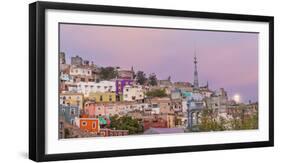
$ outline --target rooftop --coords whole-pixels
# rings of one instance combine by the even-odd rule
[[[182,128],[151,128],[147,129],[145,132],[144,130],[144,134],[158,134],[173,133],[184,133],[184,129]]]

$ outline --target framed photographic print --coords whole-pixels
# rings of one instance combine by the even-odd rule
[[[35,161],[46,161],[139,155],[182,152],[273,146],[273,94],[274,88],[273,77],[273,17],[267,16],[246,15],[142,8],[47,2],[36,2],[29,5],[29,50],[30,56],[29,105],[29,158]]]

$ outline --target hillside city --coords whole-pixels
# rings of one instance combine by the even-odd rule
[[[194,71],[193,75],[194,81],[192,82],[184,81],[172,82],[170,75],[165,79],[158,79],[156,74],[147,74],[141,70],[135,71],[133,66],[129,69],[111,66],[104,67],[96,64],[92,61],[85,60],[79,56],[69,57],[63,51],[59,55],[60,64],[59,69],[59,78],[60,82],[59,87],[59,130],[58,135],[60,139],[72,138],[95,137],[121,136],[130,135],[157,134],[218,131],[258,129],[258,102],[250,102],[244,103],[240,101],[229,98],[227,92],[222,88],[215,90],[209,88],[208,82],[203,86],[199,85],[197,66],[198,62],[196,55],[190,60],[194,65]],[[66,63],[66,57],[70,58],[70,63]]]

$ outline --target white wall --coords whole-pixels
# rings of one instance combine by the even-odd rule
[[[115,81],[101,81],[99,82],[80,82],[76,83],[78,92],[82,92],[85,96],[90,96],[88,95],[92,92],[115,92],[116,90],[116,86]]]
[[[73,75],[84,75],[88,77],[91,77],[92,76],[92,72],[90,68],[83,68],[71,66],[70,69],[70,73],[68,74]]]
[[[1,115],[0,154],[0,162],[32,162],[27,159],[28,143],[28,3],[33,2],[30,0],[2,0],[0,9],[1,23],[0,29],[1,51],[0,70],[1,75],[6,80],[1,80],[1,85],[5,86],[1,91]],[[281,20],[280,5],[278,0],[256,0],[252,1],[240,0],[188,0],[134,0],[81,0],[77,1],[73,0],[68,0],[68,2],[105,4],[112,5],[118,5],[142,7],[161,8],[201,11],[222,12],[245,14],[271,15],[275,16],[275,100],[275,144],[275,148],[267,148],[245,149],[221,151],[200,152],[190,153],[172,154],[129,157],[113,158],[101,159],[97,160],[69,161],[70,162],[88,162],[99,161],[99,163],[108,162],[121,162],[125,163],[138,162],[142,162],[145,160],[153,162],[173,162],[177,159],[177,162],[194,162],[198,163],[203,162],[225,162],[229,163],[246,162],[268,162],[271,160],[276,160],[270,162],[276,162],[281,159],[280,153],[281,121],[279,117],[281,113],[280,109],[281,105],[281,84],[281,73],[279,72],[281,69]],[[9,71],[4,71],[9,67]],[[17,105],[13,105],[16,101]],[[9,111],[13,108],[13,112]],[[14,90],[17,90],[16,94]]]
[[[140,100],[144,99],[144,93],[141,86],[134,86],[126,85],[123,89],[123,95],[124,93],[123,100],[126,101],[131,101]],[[135,97],[135,100],[133,100],[133,97]]]

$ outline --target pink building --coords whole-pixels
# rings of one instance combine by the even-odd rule
[[[97,116],[96,111],[96,106],[95,102],[90,101],[86,101],[88,102],[85,102],[84,106],[85,114],[89,116],[87,117],[92,117],[92,118]]]
[[[109,115],[110,111],[107,109],[111,108],[111,104],[101,103],[96,103],[92,101],[87,101],[84,106],[84,110],[86,115],[88,115],[88,117],[92,117],[92,118],[100,116]]]

